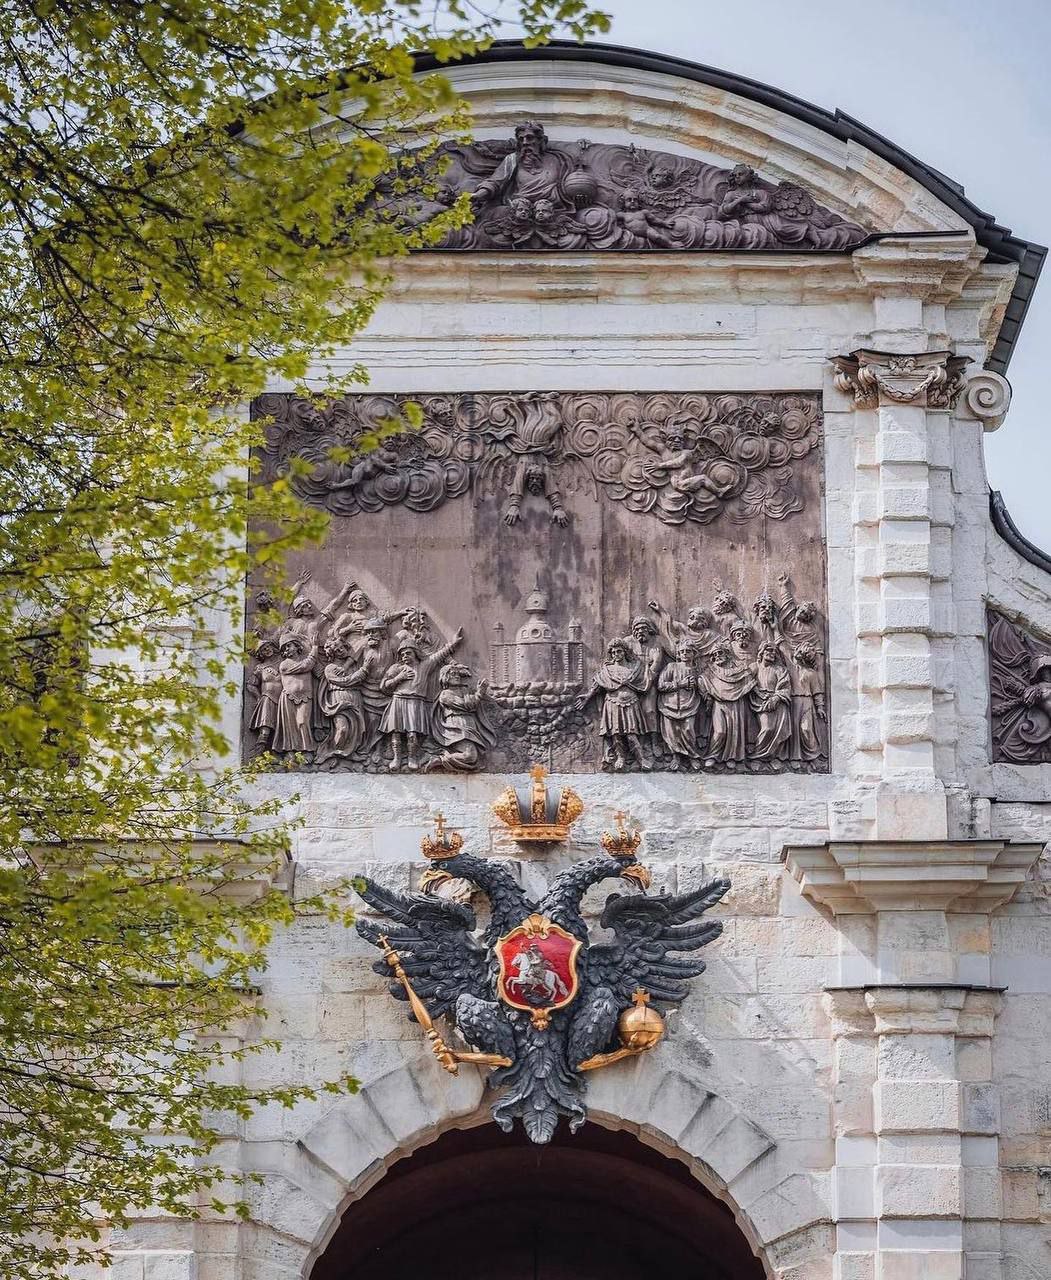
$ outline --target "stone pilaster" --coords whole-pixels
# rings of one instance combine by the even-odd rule
[[[855,501],[859,707],[858,745],[878,781],[876,835],[891,838],[914,834],[934,840],[948,835],[947,812],[936,756],[935,693],[937,686],[933,637],[949,632],[948,555],[935,532],[937,522],[950,518],[939,508],[932,470],[928,411],[950,405],[963,363],[946,351],[900,354],[862,349],[837,359],[837,385],[852,396],[857,408],[876,419],[858,433],[858,490]]]
[[[834,356],[835,383],[857,410],[855,440],[854,554],[857,702],[855,770],[861,783],[876,788],[875,835],[883,839],[945,839],[949,825],[944,785],[947,728],[939,725],[944,679],[941,671],[953,625],[950,581],[952,557],[951,457],[948,422],[969,359],[950,352],[944,306],[956,297],[975,265],[975,247],[961,238],[944,238],[872,246],[854,255],[854,268],[871,301],[871,329],[848,354]]]
[[[989,913],[1009,901],[1042,851],[1040,844],[974,840],[833,843],[785,849],[785,861],[805,897],[835,915],[841,928],[840,984],[825,991],[833,1044],[833,1115],[837,1160],[833,1173],[833,1212],[837,1227],[836,1280],[1001,1280],[1000,1239],[999,1095],[992,1081],[992,1032],[1002,995],[988,984]]]
[[[991,1034],[1002,996],[992,988],[904,985],[829,989],[825,997],[833,1031],[834,1115],[837,1160],[833,1176],[833,1211],[837,1226],[836,1280],[959,1280],[971,1274],[994,1280],[1000,1275],[999,1224],[1001,1192],[998,1162],[999,1098],[991,1079]]]

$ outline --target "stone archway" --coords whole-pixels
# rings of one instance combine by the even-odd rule
[[[252,1141],[243,1147],[244,1171],[261,1177],[247,1192],[252,1218],[240,1229],[246,1258],[242,1280],[308,1280],[353,1205],[363,1200],[395,1167],[448,1132],[492,1125],[481,1072],[464,1070],[454,1078],[442,1072],[428,1055],[419,1051],[392,1070],[388,1059],[373,1076],[366,1069],[361,1093],[325,1109],[297,1140]],[[669,1044],[663,1054],[595,1074],[589,1090],[589,1127],[626,1132],[637,1148],[650,1147],[677,1162],[711,1199],[723,1202],[769,1280],[829,1280],[835,1237],[827,1202],[828,1174],[796,1166],[787,1151],[725,1098],[699,1082],[695,1065],[680,1059]]]
[[[504,1134],[491,1123],[464,1130],[451,1130],[392,1167],[364,1196],[350,1205],[310,1273],[310,1280],[414,1280],[424,1274],[431,1280],[642,1280],[655,1273],[718,1280],[763,1280],[764,1271],[726,1205],[704,1189],[681,1162],[660,1154],[626,1131],[612,1131],[590,1123],[573,1138],[561,1132],[549,1147],[536,1148],[520,1133]]]

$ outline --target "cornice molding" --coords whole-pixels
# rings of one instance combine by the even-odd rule
[[[880,911],[937,910],[960,912],[991,912],[1010,900],[1045,847],[1039,843],[1013,843],[1001,840],[963,840],[959,841],[902,841],[834,842],[812,846],[787,846],[782,853],[788,870],[797,881],[804,897],[835,914],[868,914]]]

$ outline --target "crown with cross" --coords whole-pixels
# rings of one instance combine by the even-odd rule
[[[460,833],[449,829],[444,814],[440,811],[435,815],[434,822],[435,832],[433,836],[429,835],[424,836],[421,843],[421,851],[426,858],[433,861],[449,859],[457,855],[463,847],[464,839]]]
[[[545,781],[548,772],[541,764],[535,764],[529,771],[530,781],[528,785],[507,788],[492,805],[492,811],[509,829],[511,838],[517,842],[557,843],[568,839],[570,827],[583,812],[583,802],[577,793],[568,787],[549,789]]]
[[[616,826],[615,832],[606,831],[601,834],[600,841],[603,848],[610,856],[621,860],[634,859],[642,840],[642,833],[637,827],[629,831],[626,826],[627,815],[620,811],[613,815]]]

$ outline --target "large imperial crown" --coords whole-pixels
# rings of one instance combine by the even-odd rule
[[[512,839],[519,842],[562,842],[568,838],[570,827],[583,811],[583,802],[577,793],[568,787],[549,790],[545,782],[546,770],[540,765],[535,765],[530,771],[531,783],[527,786],[507,788],[492,805],[492,812],[508,826]]]

